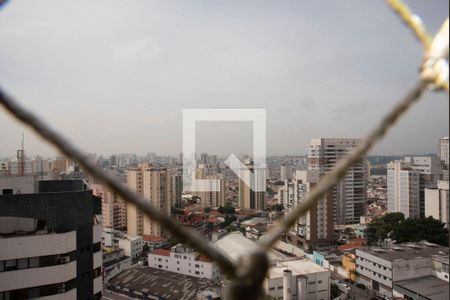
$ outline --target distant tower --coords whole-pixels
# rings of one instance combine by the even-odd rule
[[[21,145],[21,149],[17,150],[18,168],[18,176],[24,176],[25,174],[25,166],[26,160],[24,146],[24,134],[22,134]]]

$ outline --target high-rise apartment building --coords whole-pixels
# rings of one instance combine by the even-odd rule
[[[87,184],[80,180],[67,180],[63,181],[39,181],[38,193],[30,194],[14,194],[0,195],[0,299],[101,299],[102,287],[101,214],[101,206],[100,199],[92,195],[92,191],[87,190]]]
[[[169,175],[168,181],[169,187],[168,186],[169,195],[168,200],[170,203],[172,207],[182,208],[181,207],[182,194],[183,186],[182,177],[181,173],[171,171]]]
[[[420,175],[419,171],[412,169],[410,162],[397,160],[399,161],[390,162],[387,166],[388,167],[387,174],[387,204],[388,212],[400,212],[404,214],[406,218],[420,218]]]
[[[440,222],[449,224],[449,181],[438,181],[437,188],[425,188],[425,218],[430,216],[437,220],[442,221]]]
[[[347,171],[346,175],[334,188],[332,198],[333,208],[327,207],[327,211],[333,209],[334,223],[339,224],[347,224],[358,223],[360,219],[366,212],[366,193],[368,178],[368,168],[366,160],[362,159]],[[310,140],[310,145],[308,157],[308,170],[319,171],[319,178],[331,171],[338,161],[347,156],[357,146],[363,141],[359,139],[328,138],[319,138]]]
[[[449,179],[449,137],[444,137],[440,139],[439,140],[438,156],[442,166],[443,166],[443,170],[442,179],[448,181]]]
[[[424,217],[425,209],[425,188],[436,188],[438,180],[441,179],[442,173],[442,166],[440,165],[439,158],[435,156],[421,156],[419,157],[405,157],[403,160],[410,164],[410,168],[419,172],[419,178],[420,176],[419,185],[420,217]]]
[[[224,206],[225,202],[225,182],[221,174],[217,174],[217,169],[214,165],[208,164],[198,164],[195,172],[197,180],[205,180],[203,181],[197,181],[194,183],[192,195],[200,199],[200,204],[206,207],[215,207]]]
[[[293,177],[294,172],[294,168],[293,167],[289,165],[284,164],[280,166],[280,176],[283,181],[288,179],[292,179]]]
[[[168,172],[166,168],[158,167],[144,163],[135,168],[131,168],[127,170],[127,185],[145,198],[157,209],[164,213],[169,214],[171,205],[168,200],[169,195],[168,182]],[[168,233],[165,230],[161,225],[143,214],[134,204],[127,203],[127,231],[129,235],[144,235],[161,236],[166,237]]]
[[[440,139],[439,140],[439,147],[438,156],[440,160],[447,168],[448,170],[449,160],[449,137],[444,137]]]
[[[93,194],[101,199],[102,209],[102,223],[103,227],[109,227],[118,230],[123,230],[126,228],[127,224],[126,202],[123,200],[116,194],[112,191],[106,187],[100,184],[92,184],[91,187]]]
[[[253,162],[247,161],[245,165],[246,167],[245,169],[239,170],[240,175],[239,186],[239,204],[241,208],[250,209],[261,210],[265,210],[265,191],[254,191],[251,186],[256,187],[264,187],[266,183],[265,180],[265,174],[266,170],[259,168],[255,168]],[[249,182],[250,186],[246,185],[245,181]]]
[[[319,200],[318,204],[311,209],[303,216],[299,218],[290,232],[290,237],[296,245],[305,249],[320,244],[328,244],[334,240],[334,234],[332,192],[328,195]],[[307,196],[310,192],[317,184],[319,180],[319,172],[310,170],[297,170],[292,180],[285,180],[285,185],[279,191],[280,198],[285,209],[287,214],[298,205],[305,201]]]

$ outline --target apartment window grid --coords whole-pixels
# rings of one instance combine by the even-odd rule
[[[363,143],[332,169],[330,173],[323,177],[316,189],[304,202],[291,211],[289,215],[262,241],[260,249],[244,258],[238,265],[233,264],[229,259],[205,242],[195,233],[184,229],[173,221],[170,217],[153,210],[140,195],[132,192],[118,180],[104,172],[94,164],[89,161],[83,153],[66,139],[54,131],[41,120],[9,97],[0,88],[0,104],[14,117],[31,128],[43,138],[53,145],[69,158],[79,163],[85,170],[106,183],[109,187],[126,201],[137,205],[146,214],[171,231],[174,235],[214,260],[231,279],[230,295],[231,299],[239,299],[243,295],[255,300],[262,297],[262,282],[268,269],[267,250],[271,248],[281,235],[294,225],[297,218],[303,215],[312,207],[317,204],[319,200],[328,190],[333,189],[337,182],[346,176],[346,172],[363,158],[376,143],[383,139],[387,131],[394,125],[396,120],[406,112],[410,106],[419,100],[427,88],[431,88],[448,91],[448,78],[442,77],[443,71],[438,62],[446,59],[448,51],[448,19],[434,38],[429,38],[423,24],[417,21],[417,17],[400,0],[386,0],[390,6],[413,32],[424,48],[424,55],[420,81],[383,119],[377,127],[366,138]],[[446,44],[446,49],[439,49],[436,45],[441,45]]]

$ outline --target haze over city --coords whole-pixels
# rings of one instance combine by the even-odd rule
[[[267,108],[267,154],[305,154],[310,139],[317,137],[363,137],[415,82],[421,57],[421,46],[382,1],[330,1],[326,2],[286,1],[280,6],[278,2],[264,1],[229,2],[181,1],[134,1],[131,6],[128,2],[90,1],[63,2],[57,1],[11,1],[1,10],[0,27],[0,78],[3,88],[72,139],[87,152],[108,154],[126,152],[142,154],[149,152],[176,155],[182,151],[182,109],[188,108]],[[408,113],[372,153],[379,154],[422,153],[436,152],[439,137],[448,136],[448,95],[427,93],[420,103]],[[199,151],[221,154],[251,152],[251,126],[243,124],[203,124],[199,130]],[[13,156],[25,131],[28,154],[55,155],[52,150],[3,114],[0,119],[1,157]],[[406,1],[422,17],[431,32],[435,32],[448,12],[448,1]]]

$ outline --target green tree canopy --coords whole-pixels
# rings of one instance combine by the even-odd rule
[[[367,235],[369,242],[375,242],[390,237],[399,243],[419,241],[424,240],[444,246],[449,246],[449,234],[448,230],[443,223],[430,217],[424,218],[411,218],[405,219],[403,213],[388,213],[382,217],[374,219],[368,226],[367,231]]]

